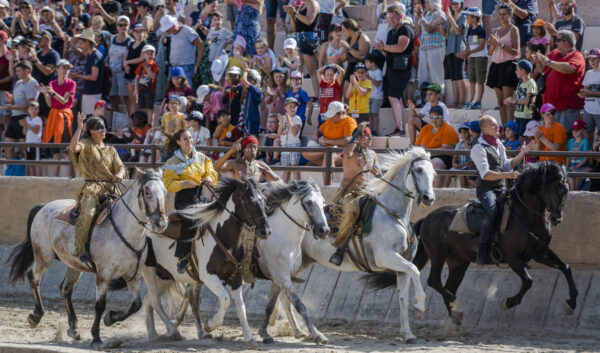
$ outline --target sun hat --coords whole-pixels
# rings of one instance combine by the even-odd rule
[[[124,21],[127,22],[127,25],[130,25],[130,21],[129,17],[125,16],[126,15],[122,15],[118,17],[116,23],[117,25],[120,21]]]
[[[510,128],[513,131],[518,134],[519,132],[519,127],[516,121],[512,120],[508,122],[507,122],[504,127],[506,130],[506,128]]]
[[[286,40],[285,38],[283,45],[283,49],[296,49],[297,45],[297,43],[295,39],[293,38],[287,38]]]
[[[211,65],[211,72],[214,82],[220,82],[222,77],[225,72],[226,67],[228,62],[228,59],[226,54],[224,54],[219,57],[213,60],[213,61]]]
[[[527,123],[525,131],[523,134],[523,136],[528,137],[533,137],[538,129],[539,127],[539,122],[534,120],[532,120]]]
[[[95,36],[92,28],[85,28],[81,33],[74,36],[74,38],[82,40],[86,40],[90,42],[95,45],[96,45]]]
[[[206,96],[209,93],[210,89],[207,85],[201,85],[197,88],[196,92],[197,98],[196,103],[201,104],[203,103]]]
[[[324,119],[329,119],[341,112],[347,111],[344,105],[344,104],[338,101],[334,101],[329,104],[327,111],[323,114]]]
[[[240,35],[238,35],[235,39],[232,44],[232,47],[236,45],[238,45],[245,49],[246,49],[247,45],[245,38]]]
[[[556,111],[556,108],[550,103],[547,103],[543,104],[539,112],[543,114],[550,111]]]
[[[183,68],[179,66],[173,66],[170,71],[170,77],[186,77],[185,72]]]
[[[143,52],[149,51],[156,52],[156,50],[154,46],[150,44],[146,44],[142,49],[142,53]]]
[[[168,15],[164,15],[160,20],[160,26],[159,31],[165,33],[178,23],[177,19],[175,17]]]

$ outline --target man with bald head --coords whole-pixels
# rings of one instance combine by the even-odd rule
[[[518,172],[512,171],[529,151],[529,147],[524,146],[516,157],[511,159],[507,159],[504,146],[498,138],[499,128],[497,121],[492,116],[484,115],[479,121],[481,132],[478,142],[471,150],[470,156],[476,167],[478,172],[476,194],[484,209],[486,214],[479,233],[479,248],[476,261],[478,265],[485,265],[487,257],[487,246],[491,237],[497,214],[497,200],[505,191],[505,186],[504,179],[514,179],[518,176]]]

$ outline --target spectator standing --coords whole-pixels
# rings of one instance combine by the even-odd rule
[[[136,83],[135,85],[136,70],[141,62],[142,64],[145,60],[142,54],[143,50],[147,43],[146,39],[147,33],[143,23],[134,24],[132,31],[133,39],[128,45],[123,64],[124,70],[124,78],[128,95],[127,104],[128,102],[127,110],[130,115],[136,110],[136,101],[137,97],[135,94]]]
[[[239,67],[233,66],[229,68],[227,73],[230,85],[226,86],[224,92],[222,100],[223,105],[225,110],[230,117],[231,121],[233,125],[237,125],[238,121],[241,111],[241,106],[243,98],[243,92],[244,88],[240,82],[242,71]]]
[[[379,59],[379,56],[373,53],[368,53],[365,60],[365,65],[368,70],[368,77],[372,84],[372,89],[369,96],[370,129],[371,129],[373,135],[377,136],[379,111],[383,103],[384,97],[382,84],[383,82],[383,74],[377,63]]]
[[[512,6],[505,4],[500,4],[498,10],[498,17],[502,26],[493,30],[486,43],[488,46],[488,53],[490,53],[492,62],[489,69],[487,81],[487,86],[494,89],[496,95],[500,113],[501,120],[503,125],[513,116],[512,107],[504,104],[505,99],[512,96],[518,82],[515,71],[515,66],[514,61],[519,59],[520,55],[520,42],[518,29],[510,21],[512,14]]]
[[[186,77],[185,70],[181,67],[175,66],[170,68],[169,81],[166,87],[165,92],[163,111],[166,107],[166,101],[169,97],[174,95],[189,98],[189,100],[194,100],[194,92],[190,86],[189,82]]]
[[[255,44],[260,35],[260,27],[259,20],[264,0],[241,0],[242,6],[236,17],[233,32],[233,38],[235,38],[239,35],[245,39],[246,47],[249,55],[256,55]]]
[[[118,16],[117,23],[117,34],[110,39],[110,46],[108,52],[108,65],[111,70],[112,76],[110,92],[111,101],[111,105],[118,110],[121,97],[125,105],[129,110],[129,94],[126,83],[125,74],[125,61],[129,45],[134,41],[129,35],[129,31],[130,19],[126,16]]]
[[[42,120],[39,116],[39,104],[34,101],[28,103],[28,116],[24,119],[20,120],[25,134],[25,143],[41,143],[41,139],[43,131],[43,124]],[[26,153],[26,160],[40,160],[40,148],[28,147]],[[31,176],[42,176],[41,165],[30,165],[26,167],[27,171],[26,175]]]
[[[459,141],[456,145],[455,150],[458,151],[466,151],[470,150],[470,143],[469,122],[463,122],[460,126],[458,130],[459,137]],[[469,165],[470,161],[469,155],[454,155],[452,158],[452,166],[451,170],[468,170]],[[457,178],[461,188],[465,188],[468,186],[467,177],[465,176],[458,176]],[[453,177],[447,177],[445,186],[449,187]]]
[[[576,4],[576,0],[561,0],[560,8],[564,18],[558,21],[553,25],[551,20],[544,25],[551,38],[551,48],[555,48],[557,46],[556,39],[559,31],[566,30],[572,31],[576,37],[576,44],[575,46],[578,51],[582,50],[584,31],[585,33],[585,24],[584,20],[575,14]],[[549,9],[550,14],[559,17],[553,5],[553,1],[548,1]]]
[[[398,5],[405,6],[399,2],[401,1],[387,0],[383,0],[377,5],[376,12],[376,17],[378,21],[377,27],[374,39],[374,43],[379,41],[385,43],[387,39],[387,35],[390,29],[390,26],[387,17],[388,12],[387,11],[388,8],[393,5]],[[406,12],[406,6],[405,8],[405,14]]]
[[[233,32],[236,19],[238,13],[241,9],[241,1],[239,0],[226,0],[225,3],[227,4],[226,11],[226,20],[230,22],[231,29]]]
[[[379,41],[375,43],[374,48],[382,52],[386,58],[387,67],[384,78],[387,82],[387,95],[394,114],[396,128],[395,132],[404,135],[405,127],[403,96],[404,91],[411,77],[411,57],[413,52],[415,35],[412,27],[403,21],[405,14],[405,7],[401,5],[392,5],[387,8],[387,15],[390,28],[385,43]]]
[[[518,137],[522,137],[525,131],[527,123],[533,118],[533,112],[532,108],[534,99],[537,94],[537,86],[535,81],[529,76],[533,70],[533,65],[528,60],[522,59],[517,63],[516,74],[520,81],[515,92],[515,96],[505,99],[504,103],[508,105],[515,105],[514,114],[514,119],[517,125],[517,129],[513,129],[517,134]]]
[[[207,38],[209,42],[209,54],[208,59],[211,63],[217,58],[221,56],[224,51],[225,47],[232,42],[232,32],[222,26],[223,22],[223,18],[221,14],[217,12],[215,12],[212,17],[211,23],[211,27],[208,33]]]
[[[182,105],[181,97],[173,95],[174,96],[169,97],[167,101],[169,111],[163,115],[161,119],[162,131],[163,135],[165,138],[165,144],[168,144],[172,136],[178,131],[185,128],[184,118],[185,118],[184,114],[179,111]]]
[[[280,20],[285,22],[286,14],[283,7],[288,1],[280,0],[265,0],[266,17],[267,31],[267,40],[269,49],[274,49],[274,46],[276,34],[276,29],[277,15],[279,12]]]
[[[482,14],[480,10],[476,7],[470,7],[465,12],[469,27],[467,33],[467,41],[465,50],[457,55],[458,57],[467,60],[468,67],[467,74],[470,86],[470,100],[461,109],[481,109],[481,103],[484,91],[484,84],[486,79],[488,58],[487,53],[486,39],[487,35],[480,21]],[[477,100],[475,98],[477,91]]]
[[[159,73],[159,68],[157,64],[154,60],[155,53],[155,49],[151,44],[146,44],[142,49],[142,57],[144,61],[138,64],[135,70],[134,91],[133,96],[139,108],[140,109],[145,112],[149,120],[150,125],[154,127],[153,111],[156,92],[156,80]]]
[[[310,97],[306,91],[302,89],[302,74],[298,71],[294,71],[290,74],[291,84],[291,88],[286,91],[285,96],[287,98],[293,97],[298,102],[298,106],[296,111],[296,115],[300,117],[302,121],[302,127],[303,129],[306,121],[307,121],[307,117],[312,117],[313,108]],[[307,124],[312,125],[310,118]]]
[[[442,87],[442,95],[445,91],[444,76],[444,68],[443,63],[445,54],[446,42],[445,30],[447,21],[446,16],[441,9],[441,0],[426,0],[425,4],[426,8],[425,14],[421,6],[415,6],[416,34],[420,39],[421,44],[419,51],[418,78],[419,82],[437,83]]]
[[[482,25],[486,33],[490,33],[492,28],[492,17],[495,11],[498,4],[499,0],[482,0]]]
[[[370,79],[368,79],[367,68],[363,62],[359,62],[355,67],[355,71],[350,77],[350,84],[345,92],[345,96],[349,103],[348,111],[353,118],[357,120],[357,123],[366,122],[370,120],[369,100],[372,87],[372,83]]]
[[[549,46],[549,40],[546,35],[545,22],[541,19],[536,19],[531,26],[531,37],[529,43],[540,45],[544,46],[546,49],[546,53]]]
[[[578,95],[583,87],[582,83],[585,75],[586,62],[583,54],[575,49],[576,37],[573,32],[566,30],[560,30],[556,37],[557,48],[551,52],[546,56],[540,53],[535,54],[536,65],[547,74],[546,79],[546,89],[543,95],[543,102],[553,104],[556,110],[555,119],[562,124],[565,129],[569,130],[573,122],[578,119],[580,111],[584,108],[585,100]]]
[[[329,40],[321,45],[318,66],[322,67],[325,65],[335,64],[341,66],[346,61],[347,57],[347,53],[348,49],[342,44],[342,27],[338,24],[331,24],[329,32]]]
[[[282,116],[285,112],[284,106],[285,96],[290,86],[288,75],[288,71],[285,69],[276,67],[269,76],[269,80],[268,85],[265,85],[264,102],[267,106],[267,111],[269,115],[275,113]],[[265,123],[264,126],[266,126],[266,119],[264,119]]]
[[[341,100],[342,86],[344,75],[344,70],[341,66],[335,65],[327,65],[320,68],[317,72],[317,77],[320,82],[320,92],[319,96],[320,104],[320,111],[318,125],[320,126],[323,120],[322,116],[328,111],[328,107],[331,102]]]
[[[540,112],[543,118],[543,122],[534,134],[535,141],[534,148],[535,150],[544,151],[565,151],[567,142],[567,132],[563,125],[555,121],[556,108],[551,103],[546,103],[541,107]],[[538,161],[542,162],[547,160],[555,162],[562,165],[566,163],[566,157],[540,156]]]
[[[342,33],[345,39],[345,41],[340,42],[347,49],[347,58],[348,64],[345,73],[344,80],[349,82],[351,76],[354,72],[355,67],[357,63],[363,61],[370,48],[371,44],[367,35],[362,32],[354,19],[347,19],[341,23],[342,29]],[[348,84],[344,81],[344,88]]]
[[[70,78],[74,79],[81,78],[84,82],[84,86],[81,106],[81,110],[84,115],[94,114],[94,106],[97,101],[101,100],[103,84],[104,70],[104,60],[101,53],[95,47],[96,43],[92,29],[86,29],[73,37],[79,40],[79,46],[82,52],[86,54],[85,70],[85,74],[70,73]]]
[[[60,54],[51,47],[52,35],[47,31],[42,31],[39,35],[39,40],[38,44],[40,48],[37,52],[32,51],[31,56],[31,60],[33,68],[32,75],[38,82],[40,84],[47,85],[52,80],[56,78],[56,74],[55,70],[57,62],[60,60]],[[43,98],[40,101],[40,115],[45,118],[47,117],[50,109]]]
[[[512,7],[513,13],[512,23],[519,29],[520,46],[523,50],[532,37],[531,28],[533,22],[538,13],[538,0],[500,0],[500,3],[507,4]]]
[[[297,47],[297,41],[293,38],[286,38],[283,44],[284,56],[277,56],[277,62],[279,67],[287,68],[288,70],[293,71],[298,70],[300,66],[300,58],[298,54]],[[319,67],[321,66],[319,63]]]
[[[182,24],[175,18],[171,16],[163,16],[160,21],[160,31],[171,35],[170,42],[170,47],[169,64],[172,66],[179,66],[183,68],[187,80],[191,83],[198,69],[203,57],[205,48],[199,36],[195,30],[188,26]]]
[[[596,129],[600,129],[600,49],[591,49],[587,55],[588,60],[591,70],[587,71],[584,78],[583,83],[584,88],[578,94],[580,98],[585,98],[584,113],[584,121],[587,125],[588,141],[594,141],[594,133]]]
[[[333,17],[333,13],[335,5],[335,0],[318,0],[320,13],[319,14],[318,29],[319,39],[321,44],[329,41],[329,37],[331,28],[330,26],[332,22]]]
[[[4,93],[12,92],[13,72],[13,60],[12,62],[13,54],[7,47],[8,35],[5,31],[0,30],[0,106],[7,105]],[[4,109],[0,114],[2,114],[2,126],[6,128],[10,120],[10,111]],[[0,135],[2,132],[0,128]]]
[[[301,147],[300,135],[302,127],[302,120],[296,113],[299,103],[293,96],[285,99],[285,114],[282,115],[278,115],[279,123],[278,133],[281,146],[284,147]],[[297,166],[301,156],[300,152],[282,152],[280,156],[282,166]],[[290,176],[290,171],[283,171],[283,180],[285,183],[289,182]],[[296,180],[301,180],[300,171],[293,171],[293,178]]]
[[[446,14],[448,21],[448,28],[446,29],[447,37],[447,42],[444,61],[445,74],[445,78],[452,80],[452,89],[454,102],[452,108],[459,108],[465,104],[466,88],[463,75],[464,69],[464,58],[460,58],[458,54],[466,49],[467,29],[466,16],[463,12],[463,0],[451,0],[451,5]]]
[[[261,81],[261,75],[255,70],[244,67],[244,72],[240,81],[246,93],[244,100],[243,114],[246,133],[256,136],[259,134],[260,122],[260,113],[259,106],[263,99],[263,93],[260,87]]]

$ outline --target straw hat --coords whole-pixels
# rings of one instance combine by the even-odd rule
[[[74,38],[79,39],[83,39],[89,41],[95,45],[96,45],[96,43],[94,33],[92,29],[90,28],[86,28],[88,29],[84,29],[81,34],[78,34],[74,36]]]

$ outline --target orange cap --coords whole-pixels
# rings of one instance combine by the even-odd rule
[[[537,19],[532,23],[531,27],[543,27],[545,23],[544,20],[537,18],[539,19]]]

